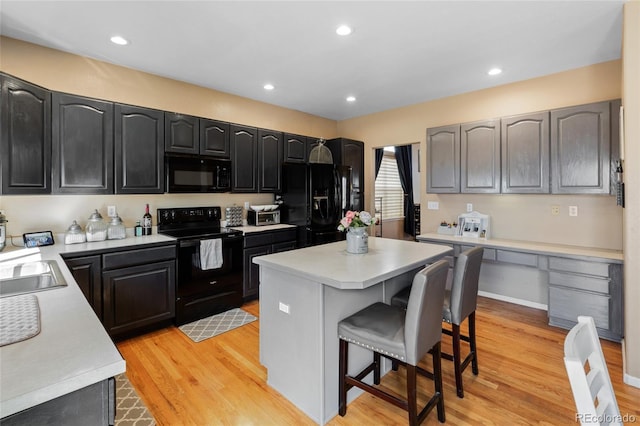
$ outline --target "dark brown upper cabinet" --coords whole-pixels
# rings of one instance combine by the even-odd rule
[[[549,152],[549,112],[540,112],[511,116],[502,118],[501,123],[502,175],[502,193],[550,193]]]
[[[48,90],[4,74],[0,74],[1,97],[0,102],[0,144],[1,188],[2,194],[49,194],[51,190],[51,95]]]
[[[226,122],[196,117],[182,114],[165,112],[165,152],[199,155],[203,155],[222,158],[230,158],[230,124]]]
[[[457,124],[427,129],[426,141],[427,149],[427,193],[460,193],[460,125]]]
[[[462,193],[499,193],[501,185],[500,180],[500,119],[461,124],[460,130],[461,146],[460,184]]]
[[[165,151],[168,152],[188,154],[199,154],[200,149],[199,138],[199,118],[177,113],[165,112]]]
[[[283,154],[283,133],[275,131],[263,129],[258,129],[258,184],[259,192],[278,192],[282,190],[282,179],[281,175]]]
[[[145,193],[164,193],[164,111],[127,105],[115,104],[115,192],[122,194]]]
[[[53,193],[78,194],[112,194],[114,190],[113,178],[114,112],[114,105],[110,102],[61,93],[53,91],[52,100],[52,183]]]
[[[207,119],[200,119],[199,123],[200,135],[199,142],[201,155],[213,156],[223,158],[230,158],[230,123]]]
[[[284,136],[284,162],[304,163],[308,163],[307,141],[308,137],[293,134],[285,133]]]
[[[232,124],[230,127],[232,172],[232,192],[249,193],[258,193],[257,174],[257,142],[258,132],[257,128]]]
[[[551,183],[552,193],[561,194],[609,194],[610,190],[609,182],[610,176],[610,101],[589,104],[553,110],[551,112],[551,160],[552,176]]]

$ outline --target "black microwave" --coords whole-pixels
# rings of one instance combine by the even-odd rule
[[[166,176],[167,190],[168,193],[200,193],[229,192],[231,189],[231,160],[221,159],[199,156],[187,156],[165,155]]]

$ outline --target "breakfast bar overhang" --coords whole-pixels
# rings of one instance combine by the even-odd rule
[[[324,424],[338,413],[338,348],[337,323],[342,319],[375,302],[388,302],[395,293],[410,284],[416,272],[426,265],[452,253],[452,249],[447,246],[381,238],[369,237],[369,252],[364,254],[353,254],[346,252],[346,242],[342,241],[253,258],[260,267],[260,362],[267,368],[267,383],[282,394],[317,423]],[[362,368],[371,361],[371,353],[355,347],[350,350],[350,371]],[[360,390],[349,391],[349,401],[361,394]]]

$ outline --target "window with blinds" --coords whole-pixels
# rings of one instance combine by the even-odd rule
[[[396,159],[393,152],[385,152],[383,158],[379,173],[375,181],[375,197],[382,197],[382,220],[404,218],[403,207],[404,195],[399,176]]]

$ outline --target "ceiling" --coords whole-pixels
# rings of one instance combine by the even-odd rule
[[[21,1],[0,0],[0,33],[6,36],[128,67],[331,119],[341,120],[621,58],[623,0],[577,1],[258,1]],[[108,40],[115,33],[131,40],[128,46],[118,46]],[[334,32],[340,24],[349,24],[354,30],[350,36],[339,36]],[[491,77],[486,72],[493,67],[503,68],[503,74]],[[270,92],[263,89],[265,83],[272,83],[276,88]],[[348,95],[357,97],[355,102],[345,102]]]

